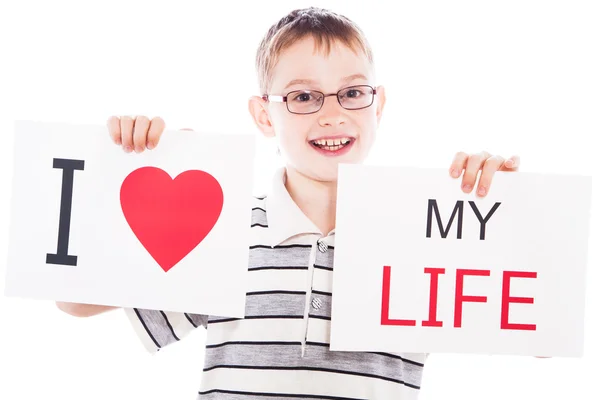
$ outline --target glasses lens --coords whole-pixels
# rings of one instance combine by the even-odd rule
[[[354,86],[343,89],[339,94],[340,103],[344,108],[349,109],[358,109],[367,107],[371,105],[373,100],[373,89],[369,86]]]
[[[287,105],[290,112],[294,113],[303,114],[312,113],[317,111],[321,108],[323,101],[323,94],[319,92],[302,90],[303,91],[298,91],[290,92],[287,96]]]

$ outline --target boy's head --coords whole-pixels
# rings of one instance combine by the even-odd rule
[[[326,10],[314,8],[309,8],[292,12],[270,28],[259,47],[256,62],[261,95],[250,98],[249,109],[259,129],[268,137],[276,137],[287,166],[301,174],[318,181],[333,181],[337,179],[337,167],[339,163],[360,163],[366,158],[372,146],[385,101],[385,94],[382,86],[376,87],[372,52],[361,30],[349,19]]]

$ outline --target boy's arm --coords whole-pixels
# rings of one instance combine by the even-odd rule
[[[134,308],[124,308],[125,313],[131,323],[134,330],[146,350],[152,354],[168,345],[180,340],[197,327],[202,326],[206,328],[208,317],[205,315]],[[61,302],[56,301],[56,304],[59,309],[67,314],[79,317],[91,317],[121,307],[77,303]]]
[[[94,316],[117,308],[119,307],[101,305],[87,304],[65,302],[61,302],[57,301],[56,304],[59,309],[64,312],[70,315],[78,317],[87,317]]]

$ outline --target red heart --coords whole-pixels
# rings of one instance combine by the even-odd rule
[[[133,232],[144,247],[162,268],[166,272],[178,263],[204,239],[216,224],[222,210],[223,202],[223,192],[219,182],[211,175],[201,170],[187,170],[173,179],[162,169],[154,167],[144,167],[133,171],[126,177],[121,186],[120,199],[122,210],[127,221]]]

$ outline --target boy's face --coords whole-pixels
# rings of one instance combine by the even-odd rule
[[[275,136],[287,166],[312,179],[320,181],[336,181],[338,163],[360,163],[366,158],[373,144],[385,100],[383,88],[378,86],[374,99],[369,88],[358,88],[342,93],[342,102],[347,108],[367,107],[360,109],[347,109],[342,107],[336,96],[328,96],[348,87],[362,85],[374,86],[374,71],[366,56],[361,52],[357,53],[340,43],[334,44],[328,56],[316,51],[314,40],[309,37],[291,46],[281,54],[272,74],[270,95],[285,96],[294,91],[318,90],[327,96],[320,100],[319,95],[300,92],[288,96],[288,103],[273,101],[265,102],[259,98],[252,98],[250,109],[259,127],[266,136]],[[307,114],[295,114],[289,111],[288,107],[297,112],[312,112]]]

